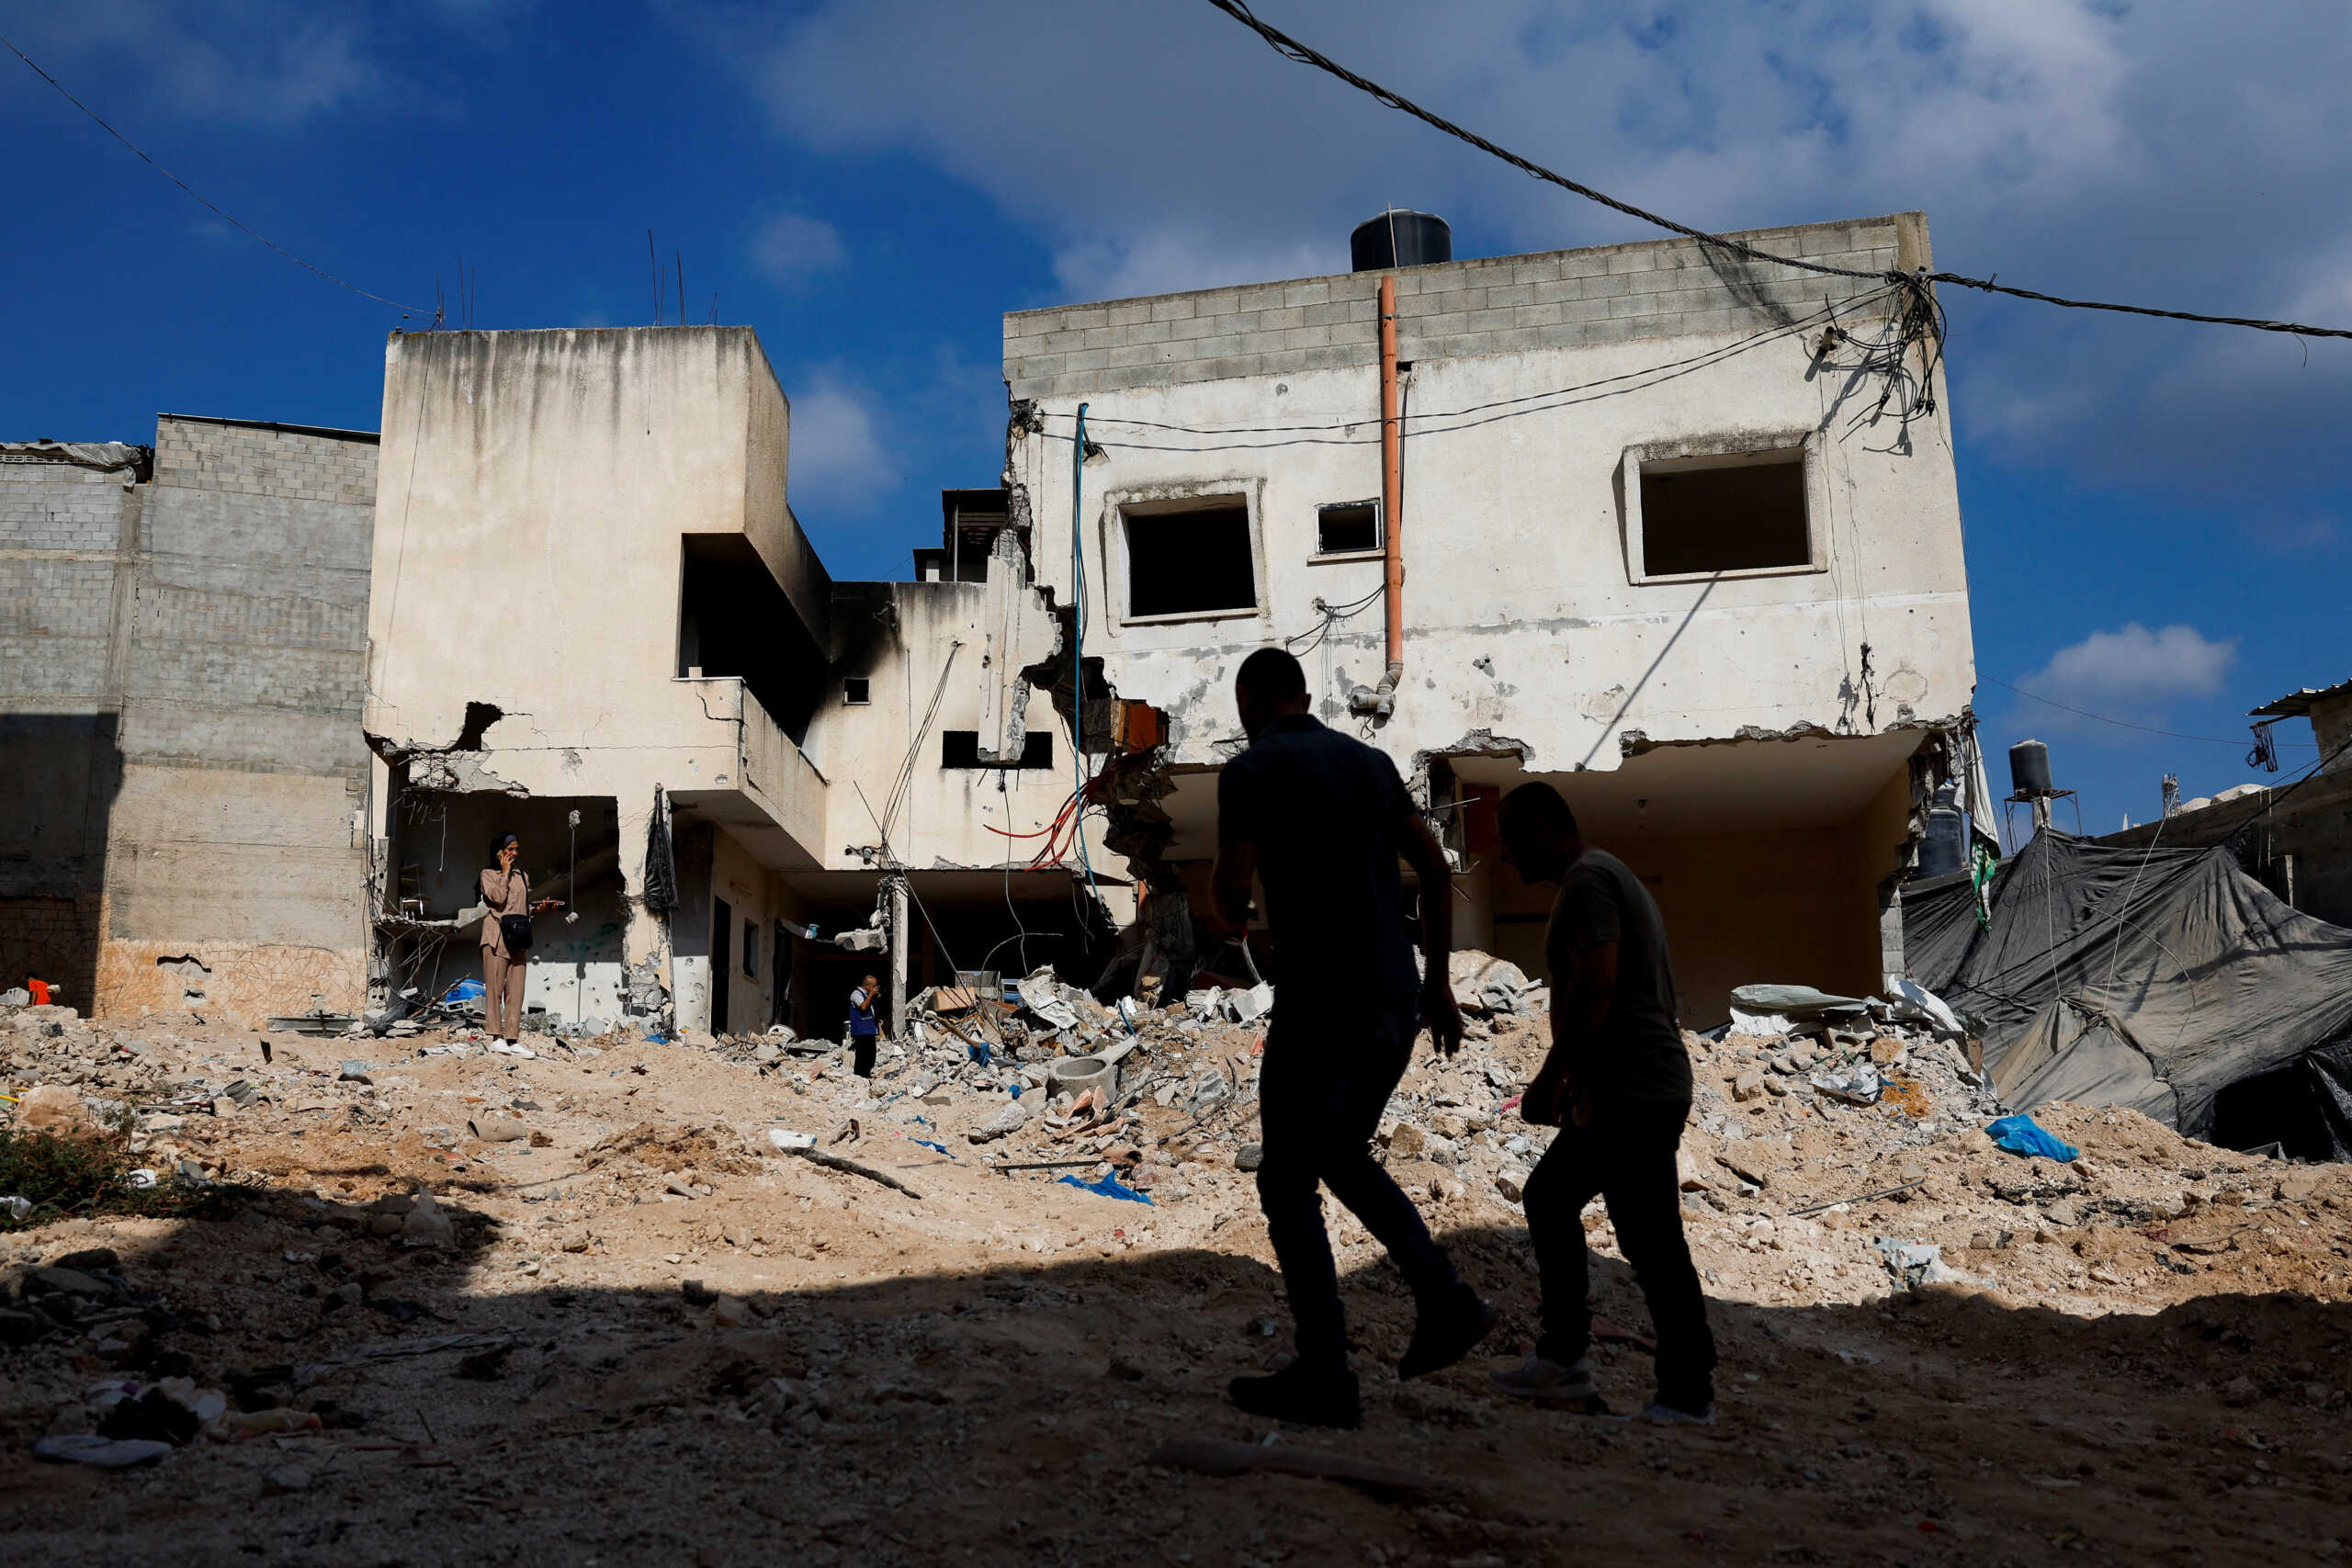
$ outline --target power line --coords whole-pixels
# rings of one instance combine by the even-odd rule
[[[2210,315],[2126,304],[2070,299],[1947,272],[1871,272],[1838,266],[1797,256],[1777,254],[1727,237],[1707,232],[1633,205],[1566,177],[1515,153],[1338,64],[1329,58],[1256,18],[1243,0],[1208,0],[1209,4],[1252,29],[1285,58],[1326,72],[1390,107],[1408,115],[1539,179],[1633,218],[1749,260],[1834,276],[1877,278],[1917,288],[1929,283],[1942,283],[2074,309],[2092,310],[2240,327],[2296,335],[2352,338],[2352,329],[2328,328],[2259,319]]]
[[[56,78],[5,37],[0,37],[0,42],[73,105],[120,143],[217,216],[280,255],[329,282],[362,297],[415,315],[432,315],[437,322],[443,313],[392,299],[364,289],[286,250],[218,206],[155,160],[73,94]]]
[[[1701,370],[1772,339],[1800,333],[1835,310],[1829,309],[1702,354],[1589,382],[1436,414],[1408,416],[1404,422],[1407,434],[1417,437],[1460,433],[1489,423],[1550,412],[1645,389]],[[1262,450],[1309,445],[1330,446],[1373,445],[1380,439],[1374,435],[1295,434],[1270,440],[1216,442],[1187,445],[1087,439],[1090,449],[1204,453],[1235,450]],[[1297,426],[1303,430],[1340,430],[1377,423],[1370,419],[1317,426]],[[1206,435],[1247,433],[1248,427],[1230,432],[1208,428],[1171,426],[1168,428]],[[1043,439],[1059,441],[1073,437],[1045,430]],[[1455,421],[1429,426],[1423,421]],[[1069,417],[1043,410],[1050,417]]]
[[[1676,370],[1730,356],[1770,340],[1796,333],[1826,318],[1835,318],[1840,310],[1859,310],[1886,297],[1893,290],[1884,288],[1838,305],[1827,305],[1804,317],[1772,325],[1730,343],[1682,358],[1564,387],[1412,416],[1415,428],[1425,434],[1435,433],[1437,423]],[[1131,418],[1090,414],[1088,423],[1202,435],[1264,434],[1342,431],[1379,422],[1371,416],[1323,423],[1261,425],[1194,425]],[[1040,417],[1068,419],[1075,416],[1063,411],[1039,410]],[[1854,340],[1860,346],[1872,351],[1884,345]]]
[[[1980,672],[1980,679],[2044,705],[2103,723],[2160,736],[2233,746],[2242,746],[2245,742],[2240,739],[2210,737],[2172,731],[2110,717],[2053,700]]]

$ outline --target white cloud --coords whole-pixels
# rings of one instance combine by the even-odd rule
[[[786,211],[771,214],[760,221],[750,244],[751,258],[763,275],[782,287],[797,288],[822,273],[845,266],[849,256],[837,230],[829,222],[803,214]]]
[[[877,491],[898,484],[902,466],[891,449],[873,411],[871,394],[850,379],[838,366],[814,371],[797,391],[788,391],[791,414],[787,486],[797,509],[808,503],[857,510]]]
[[[74,7],[37,6],[11,24],[25,49],[136,141],[167,113],[272,126],[294,126],[316,114],[381,99],[400,86],[364,12],[267,0],[222,0],[197,13],[156,0],[85,0]]]
[[[1929,0],[1900,9],[1849,0],[1729,6],[1689,0],[1488,0],[1432,10],[1419,0],[1286,0],[1270,18],[1374,78],[1560,171],[1689,222],[1726,229],[1925,208],[1934,222],[1939,265],[2053,292],[2237,314],[2345,318],[2352,211],[2315,195],[2352,185],[2352,119],[2339,84],[2352,73],[2352,39],[2336,0],[2283,0],[2260,7],[2123,6],[2109,0]],[[1652,231],[1526,177],[1272,51],[1204,5],[1085,8],[1074,0],[1007,0],[981,8],[916,0],[817,0],[795,17],[747,34],[741,10],[712,13],[783,134],[841,153],[909,153],[984,191],[1046,243],[1063,299],[1250,280],[1340,266],[1348,228],[1388,201],[1442,211],[1480,248],[1536,249],[1631,238]],[[2215,447],[2247,456],[2289,486],[2333,483],[2331,422],[2352,391],[2352,348],[2314,342],[2307,375],[2293,340],[2052,309],[1950,290],[1958,417],[1998,432],[2010,454],[2163,486],[2235,483]]]
[[[2238,639],[2209,639],[2191,626],[2176,624],[2153,631],[2135,621],[2112,631],[2095,631],[2082,640],[2059,649],[2042,669],[2020,678],[2015,684],[2034,695],[2109,716],[2140,722],[2161,716],[2169,702],[2217,694],[2237,655]]]

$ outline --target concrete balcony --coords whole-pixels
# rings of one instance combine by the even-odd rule
[[[722,771],[707,739],[694,750],[709,764],[706,784],[670,784],[669,795],[676,807],[719,825],[762,864],[773,870],[808,869],[823,863],[828,781],[737,676],[682,677],[673,682],[694,724],[731,729],[732,767]]]

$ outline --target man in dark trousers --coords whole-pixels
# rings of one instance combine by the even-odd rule
[[[867,975],[851,993],[849,1027],[854,1054],[854,1069],[858,1076],[870,1078],[875,1069],[878,1035],[883,1032],[878,1015],[880,986],[877,976]]]
[[[1277,962],[1275,1013],[1266,1041],[1260,1097],[1263,1159],[1256,1181],[1295,1319],[1296,1358],[1275,1374],[1234,1379],[1228,1390],[1236,1404],[1256,1415],[1310,1424],[1353,1427],[1361,1421],[1358,1381],[1348,1364],[1344,1317],[1317,1186],[1327,1186],[1388,1250],[1419,1303],[1416,1330],[1397,1369],[1400,1378],[1430,1373],[1462,1359],[1492,1326],[1492,1309],[1460,1280],[1408,1199],[1369,1152],[1378,1120],[1409,1061],[1419,1025],[1426,1020],[1438,1050],[1450,1057],[1459,1047],[1464,1028],[1448,984],[1452,874],[1442,850],[1412,806],[1394,764],[1380,751],[1325,728],[1311,716],[1303,669],[1288,652],[1269,647],[1249,656],[1237,676],[1237,703],[1251,747],[1227,764],[1220,779],[1215,935],[1228,936],[1245,927],[1254,877],[1264,886]],[[1400,855],[1419,873],[1426,981],[1417,974],[1402,904]]]
[[[1559,1129],[1525,1186],[1524,1205],[1542,1280],[1542,1337],[1523,1367],[1494,1375],[1504,1392],[1540,1403],[1585,1405],[1596,1393],[1590,1360],[1588,1261],[1581,1212],[1596,1195],[1602,1196],[1625,1258],[1636,1272],[1657,1331],[1657,1396],[1642,1414],[1656,1422],[1712,1424],[1716,1350],[1681,1224],[1677,1150],[1691,1103],[1692,1077],[1677,1016],[1674,986],[1661,917],[1646,889],[1620,860],[1584,842],[1570,807],[1553,787],[1536,782],[1513,790],[1502,802],[1499,826],[1504,857],[1527,882],[1559,884],[1546,937],[1552,984],[1552,1050],[1522,1100],[1522,1115],[1532,1123]]]

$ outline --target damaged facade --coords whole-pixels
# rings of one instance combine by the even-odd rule
[[[1229,689],[1240,659],[1271,643],[1299,653],[1322,716],[1386,750],[1458,852],[1456,944],[1488,950],[1540,975],[1546,898],[1497,862],[1494,802],[1526,779],[1555,784],[1596,841],[1624,858],[1654,890],[1672,931],[1685,1021],[1720,1021],[1734,985],[1781,977],[1865,996],[1903,967],[1894,889],[1913,863],[1933,788],[1956,778],[1964,807],[1980,803],[1969,606],[1945,389],[1932,338],[1903,330],[1915,290],[1741,261],[1685,240],[1395,268],[1395,347],[1383,354],[1380,276],[1361,274],[1012,313],[1004,321],[1011,511],[1032,525],[1039,578],[1067,604],[1082,569],[1083,658],[1097,690],[1163,707],[1170,731],[1155,777],[1119,785],[1115,831],[1152,886],[1202,897],[1215,849],[1216,774],[1242,744]],[[1917,213],[1742,234],[1748,245],[1881,274],[1930,265],[1926,221]],[[1383,449],[1384,382],[1395,381],[1394,477]],[[1392,547],[1403,571],[1395,603],[1382,604]],[[1088,452],[1072,464],[1081,410]]]
[[[1059,864],[1023,869],[1075,784],[1061,737],[1035,728],[1026,671],[1053,660],[1061,635],[1046,601],[1028,586],[1026,531],[976,502],[948,542],[977,553],[954,581],[835,582],[787,504],[790,409],[749,328],[692,328],[395,334],[386,351],[384,483],[378,500],[368,735],[379,779],[371,896],[379,996],[434,995],[477,970],[477,926],[465,919],[493,831],[516,831],[537,891],[568,900],[576,918],[542,917],[525,999],[558,1025],[651,1014],[687,1029],[838,1031],[849,988],[868,970],[889,977],[898,1007],[913,987],[1080,952],[1104,918]]]
[[[377,447],[372,433],[171,414],[158,416],[154,445],[28,443],[0,445],[0,985],[33,975],[63,987],[62,1000],[87,1012],[188,1011],[242,1018],[356,1009],[363,997],[367,927],[351,893],[361,876],[366,756],[358,736]]]

